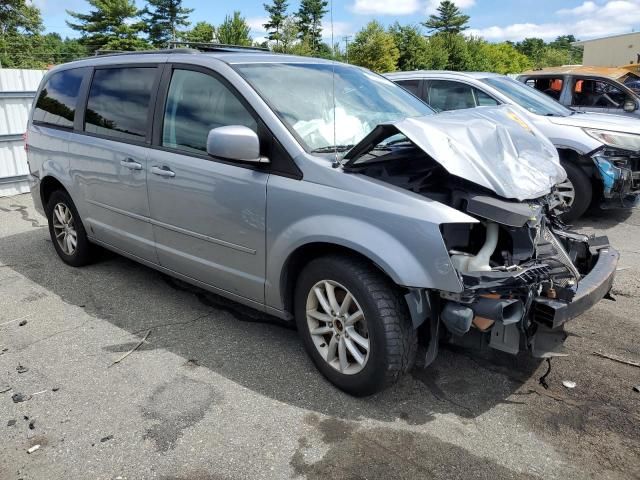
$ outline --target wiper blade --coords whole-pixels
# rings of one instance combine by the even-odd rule
[[[321,147],[315,149],[310,152],[312,153],[331,153],[335,152],[342,153],[347,151],[351,149],[355,145],[352,144],[348,145],[336,145]]]

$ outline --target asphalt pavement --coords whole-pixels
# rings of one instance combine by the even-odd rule
[[[553,359],[546,390],[538,383],[547,365],[530,357],[444,346],[436,362],[427,369],[417,369],[389,390],[361,400],[336,390],[317,372],[305,354],[294,329],[202,291],[171,280],[160,273],[108,252],[95,265],[77,269],[63,264],[56,256],[43,218],[34,211],[29,194],[0,200],[0,479],[301,479],[530,479],[640,479],[640,391],[640,368],[593,355],[599,352],[640,363],[640,211],[592,213],[576,226],[586,233],[607,234],[622,256],[613,292],[616,302],[605,300],[568,325],[567,357]],[[575,389],[562,386],[565,380],[575,382]],[[146,336],[145,343],[125,357]]]

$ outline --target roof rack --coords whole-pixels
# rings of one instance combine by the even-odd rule
[[[126,55],[151,54],[193,54],[200,53],[200,51],[195,49],[187,48],[172,48],[170,49],[144,50],[131,51],[115,50],[97,50],[94,52],[94,56],[103,56]]]
[[[168,42],[169,47],[169,51],[177,49],[187,48],[188,49],[195,49],[199,51],[214,52],[237,52],[241,51],[266,52],[271,52],[268,48],[264,47],[252,46],[237,45],[208,42],[172,41]]]

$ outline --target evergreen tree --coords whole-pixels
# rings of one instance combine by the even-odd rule
[[[40,10],[30,2],[23,0],[3,0],[0,4],[0,35],[31,34],[36,34],[43,30],[42,20]]]
[[[313,52],[315,52],[319,49],[322,42],[322,28],[321,24],[323,16],[329,11],[325,8],[329,5],[327,0],[301,0],[299,9],[297,15],[298,19],[299,37],[307,40]]]
[[[186,8],[182,6],[182,0],[147,0],[147,5],[141,12],[148,38],[152,45],[158,47],[165,46],[169,41],[177,39],[177,31],[179,27],[186,27],[190,24],[188,18],[193,9]]]
[[[87,0],[92,8],[88,14],[79,13],[67,10],[68,14],[76,20],[76,23],[67,21],[68,26],[81,33],[81,41],[92,52],[100,49],[107,50],[138,50],[148,48],[148,43],[137,36],[145,26],[140,22],[131,22],[139,18],[139,13],[133,0]]]
[[[239,11],[234,11],[232,18],[228,14],[224,21],[217,29],[217,38],[219,42],[223,44],[243,46],[251,46],[253,42],[250,36],[250,28],[245,19]]]
[[[180,33],[180,38],[182,41],[203,43],[212,42],[215,37],[215,27],[207,22],[203,21],[196,23],[192,29]]]
[[[464,15],[456,5],[450,0],[442,0],[438,6],[436,15],[430,15],[429,19],[422,24],[433,32],[440,33],[457,34],[468,28],[467,24],[470,18],[468,15]]]
[[[276,42],[276,48],[278,48],[282,39],[284,23],[287,17],[286,12],[288,5],[287,0],[273,0],[272,5],[264,4],[265,9],[269,15],[269,21],[263,25],[268,34],[268,39]]]

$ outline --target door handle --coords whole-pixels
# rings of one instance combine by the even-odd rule
[[[132,170],[142,170],[142,164],[139,163],[132,159],[133,158],[128,157],[123,160],[120,161],[120,165],[126,168],[128,168]]]
[[[162,167],[154,166],[151,169],[151,173],[164,177],[175,177],[175,172],[174,172],[167,167],[166,166]]]

